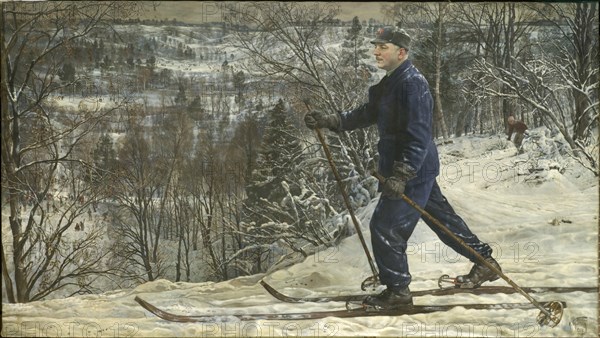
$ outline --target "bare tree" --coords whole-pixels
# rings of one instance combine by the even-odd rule
[[[187,278],[190,279],[190,266],[189,262],[190,244],[190,228],[188,224],[191,216],[185,196],[180,193],[182,172],[185,168],[184,163],[192,154],[192,124],[185,111],[178,111],[165,118],[162,124],[155,132],[155,145],[158,149],[161,165],[167,168],[165,185],[158,216],[160,222],[159,227],[164,229],[175,230],[178,243],[178,249],[176,269],[176,279],[179,280],[182,266],[181,261],[185,254],[185,265]]]
[[[549,24],[545,30],[539,28],[537,42],[531,46],[535,55],[529,58],[511,57],[511,67],[507,67],[503,64],[494,64],[484,59],[477,62],[474,68],[474,74],[480,74],[484,78],[470,79],[486,94],[495,97],[518,100],[540,115],[550,128],[557,128],[582,164],[598,176],[597,140],[591,128],[597,127],[598,108],[598,60],[598,24],[596,4],[560,4],[562,5],[529,6],[530,10],[535,12]]]
[[[365,100],[367,83],[371,78],[371,73],[365,68],[359,68],[357,73],[353,66],[343,66],[345,57],[339,51],[328,49],[323,39],[331,32],[330,26],[339,10],[332,4],[285,2],[253,3],[251,8],[242,10],[238,7],[225,5],[228,15],[226,19],[232,25],[245,28],[233,32],[235,39],[232,43],[245,57],[245,64],[250,74],[256,74],[285,85],[286,92],[282,93],[298,112],[306,113],[307,107],[303,102],[311,102],[311,108],[339,112],[356,107]],[[372,148],[375,138],[371,129],[364,129],[339,135],[347,146],[347,162],[353,163],[357,171],[363,175],[367,175],[373,159],[362,156],[365,152],[375,153]],[[352,135],[358,135],[356,140]]]
[[[244,172],[243,177],[244,182],[248,182],[251,178],[252,172],[255,166],[257,156],[260,146],[259,126],[260,122],[254,115],[247,115],[243,121],[239,121],[230,144],[230,156],[240,163],[243,163]]]
[[[70,119],[56,123],[56,116],[63,108],[50,105],[53,95],[74,85],[78,78],[65,82],[58,81],[65,59],[74,44],[98,29],[107,28],[114,17],[135,13],[140,5],[127,2],[50,2],[42,3],[2,2],[0,93],[2,122],[2,183],[8,204],[12,251],[2,248],[2,254],[10,256],[14,272],[8,274],[9,265],[2,265],[3,277],[10,302],[26,302],[44,297],[66,285],[74,278],[104,271],[99,265],[102,253],[89,256],[89,262],[95,263],[74,268],[73,260],[90,253],[89,246],[99,234],[92,232],[78,245],[65,249],[66,237],[71,230],[77,217],[87,206],[88,202],[80,203],[81,198],[85,199],[94,194],[94,185],[75,173],[85,173],[90,163],[71,157],[82,141],[91,134],[97,124],[106,116],[119,107],[120,103],[107,107],[96,106],[81,112],[72,112]],[[64,171],[82,184],[73,191],[73,202],[62,204],[53,215],[43,208],[42,201],[52,195],[56,196],[56,184]],[[36,258],[36,252],[45,252],[42,256]]]
[[[201,248],[207,255],[206,263],[208,268],[203,271],[208,272],[212,279],[221,280],[227,279],[227,269],[222,265],[225,259],[220,248],[223,243],[218,244],[220,235],[225,229],[225,216],[219,208],[224,197],[225,185],[227,177],[224,173],[226,166],[215,145],[210,139],[203,139],[202,148],[198,148],[195,158],[190,161],[186,171],[188,176],[186,190],[189,195],[193,222],[192,236],[200,239],[202,244]],[[194,249],[199,249],[199,246],[194,245]]]
[[[568,71],[563,63],[552,58],[548,59],[541,58],[527,63],[522,63],[517,61],[514,72],[509,72],[502,67],[494,66],[483,60],[477,62],[474,69],[481,74],[485,74],[484,78],[479,79],[479,85],[487,95],[503,98],[508,98],[520,100],[539,113],[547,122],[550,127],[556,127],[562,135],[576,155],[589,163],[588,168],[598,176],[598,160],[593,151],[586,148],[583,143],[575,140],[569,126],[574,123],[573,118],[575,109],[574,105],[576,101],[573,97],[573,84],[565,81],[569,76]],[[500,83],[505,90],[498,91],[493,83]],[[592,95],[587,98],[597,106],[597,100]]]
[[[534,11],[523,5],[515,3],[468,3],[454,6],[453,21],[462,26],[461,33],[464,40],[475,46],[473,56],[477,59],[482,58],[491,64],[505,69],[511,72],[514,67],[515,58],[519,58],[528,47],[528,38],[534,28],[533,24],[537,18]],[[480,132],[486,130],[494,130],[500,125],[506,126],[506,120],[509,115],[518,115],[518,106],[512,97],[482,97],[479,92],[470,87],[466,94],[470,99],[478,113],[477,118],[480,123]],[[477,78],[478,74],[472,74],[471,79]],[[496,90],[503,91],[502,86]],[[494,85],[503,86],[499,82]]]
[[[159,242],[162,233],[161,222],[158,216],[162,198],[156,199],[157,196],[162,197],[162,192],[165,186],[164,179],[167,173],[165,169],[156,164],[157,157],[151,146],[150,142],[145,138],[140,127],[129,129],[118,156],[118,167],[114,185],[114,197],[117,202],[118,208],[113,209],[114,217],[121,242],[119,251],[115,254],[124,260],[131,276],[144,280],[154,280],[164,274],[164,263],[160,254]]]
[[[188,199],[181,191],[185,191],[181,185],[172,190],[172,207],[169,217],[172,223],[170,228],[176,230],[177,248],[177,256],[175,266],[175,281],[181,281],[183,279],[188,282],[191,281],[191,275],[192,265],[191,261],[193,228],[193,217]]]
[[[598,3],[578,3],[576,4],[563,4],[559,5],[549,4],[541,8],[535,7],[536,12],[553,24],[559,33],[560,40],[565,43],[552,43],[551,46],[558,52],[557,56],[565,61],[563,67],[558,72],[563,80],[570,85],[573,97],[575,103],[571,118],[573,122],[572,131],[574,143],[581,142],[583,146],[590,144],[590,132],[593,126],[597,126],[598,110],[598,28]]]

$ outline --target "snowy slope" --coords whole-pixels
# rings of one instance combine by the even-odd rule
[[[140,285],[134,289],[23,304],[2,304],[3,336],[236,336],[280,336],[293,335],[316,336],[457,336],[461,337],[585,336],[597,336],[597,295],[578,292],[569,294],[532,294],[537,300],[564,300],[569,302],[562,321],[557,328],[541,328],[534,323],[538,310],[501,310],[487,311],[456,309],[446,312],[423,315],[342,319],[335,318],[307,321],[214,322],[203,324],[170,323],[157,318],[136,304],[133,299],[137,295],[169,311],[184,314],[210,314],[267,312],[280,313],[344,308],[342,303],[318,304],[285,304],[269,296],[257,282],[263,278],[281,291],[293,295],[310,295],[319,293],[358,292],[360,284],[369,274],[369,267],[356,235],[342,241],[341,246],[320,252],[301,263],[270,274],[245,277],[219,283],[177,283],[161,280]],[[496,257],[509,277],[522,286],[597,286],[598,236],[598,180],[570,160],[559,157],[548,159],[554,165],[547,165],[533,152],[517,155],[514,147],[501,136],[470,136],[455,139],[454,143],[440,146],[442,173],[438,181],[448,199],[480,238],[492,244]],[[436,288],[439,275],[467,272],[471,264],[444,246],[424,223],[420,223],[411,239],[409,250],[409,260],[413,277],[412,290]],[[478,296],[466,295],[415,298],[415,304],[527,302],[520,294]],[[368,225],[376,200],[357,212],[369,242]],[[506,285],[500,279],[494,285]]]

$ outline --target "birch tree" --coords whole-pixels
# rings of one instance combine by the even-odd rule
[[[59,80],[72,46],[99,29],[109,28],[109,23],[117,16],[127,16],[140,10],[136,3],[110,2],[2,2],[1,7],[0,93],[2,124],[2,177],[3,195],[9,208],[10,242],[2,241],[3,276],[9,302],[27,302],[40,299],[72,283],[73,278],[107,272],[101,263],[104,253],[91,250],[89,245],[98,239],[98,233],[90,232],[76,245],[68,245],[67,238],[91,199],[101,191],[79,174],[93,170],[92,164],[72,156],[103,118],[120,108],[122,101],[110,106],[102,106],[96,103],[78,112],[72,112],[66,120],[56,123],[57,112],[65,110],[52,102],[53,97],[65,88],[70,88],[81,79],[77,76]],[[70,202],[58,205],[50,211],[41,204],[51,196],[58,198],[57,185],[62,175],[64,179],[70,177],[76,181],[77,187],[72,192]],[[83,254],[91,264],[76,265]]]
[[[476,59],[483,58],[490,64],[500,67],[512,72],[516,58],[520,58],[528,46],[527,41],[535,27],[532,25],[538,18],[530,8],[518,3],[467,3],[459,5],[455,5],[452,20],[461,27],[460,32],[473,48],[472,56]],[[507,126],[506,122],[509,115],[519,116],[518,106],[513,98],[507,96],[503,97],[481,97],[479,92],[469,87],[469,91],[464,91],[474,104],[477,113],[476,118],[480,123],[480,132],[486,130],[495,130],[499,126]],[[477,73],[467,76],[471,79],[477,78]],[[526,116],[522,112],[519,117],[524,120]],[[503,86],[499,82],[494,85]],[[501,86],[498,91],[504,91]]]
[[[556,50],[556,56],[564,61],[563,65],[555,64],[557,73],[570,88],[574,101],[574,107],[571,118],[573,123],[572,128],[573,142],[580,143],[585,146],[594,141],[590,137],[592,127],[597,126],[598,112],[598,39],[598,3],[578,3],[576,4],[548,4],[540,9],[539,7],[533,7],[542,17],[552,22],[558,33],[561,43],[549,42],[551,47]],[[559,20],[550,20],[557,17]]]

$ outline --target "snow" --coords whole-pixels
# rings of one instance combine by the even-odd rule
[[[160,280],[143,284],[132,289],[21,304],[2,304],[3,336],[208,336],[409,336],[496,337],[597,336],[598,298],[596,293],[531,294],[538,301],[562,300],[568,303],[561,322],[555,329],[536,325],[537,310],[468,310],[457,308],[447,312],[394,317],[332,318],[305,321],[291,320],[240,322],[225,316],[232,313],[284,313],[344,309],[344,303],[315,304],[288,304],[274,299],[257,283],[262,279],[284,293],[296,296],[360,292],[360,283],[370,275],[370,269],[357,237],[353,235],[336,247],[321,250],[297,264],[266,274],[243,277],[219,283],[176,283]],[[482,136],[465,136],[453,139],[453,143],[439,146],[443,172],[438,181],[446,197],[479,237],[491,244],[505,273],[520,286],[598,286],[598,179],[557,150],[550,155],[540,149],[562,142],[558,137],[550,137],[541,129],[531,131],[530,140],[537,140],[538,147],[526,140],[526,152],[520,155],[504,135]],[[413,280],[411,290],[435,289],[439,275],[466,273],[472,264],[447,248],[424,223],[420,222],[411,238],[408,253]],[[500,302],[527,303],[526,299],[520,295],[463,295],[415,298],[415,304],[492,303]],[[213,314],[214,321],[200,324],[172,323],[160,319],[140,307],[133,299],[136,295],[170,312],[189,315]],[[356,211],[366,239],[370,243],[368,224],[377,199]],[[492,285],[507,285],[502,279]]]

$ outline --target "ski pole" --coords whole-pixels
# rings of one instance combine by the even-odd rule
[[[552,302],[548,305],[550,309],[546,308],[536,300],[528,293],[524,290],[499,269],[489,262],[484,259],[480,254],[469,246],[460,238],[453,233],[438,220],[405,195],[402,193],[402,199],[437,226],[441,230],[448,235],[464,248],[472,255],[476,258],[477,262],[484,265],[507,282],[511,286],[528,300],[542,312],[538,316],[538,322],[541,325],[548,324],[553,327],[557,325],[562,317],[562,303],[558,302]],[[371,173],[382,183],[386,180],[382,175],[377,172]],[[556,318],[559,314],[560,316]]]
[[[371,269],[373,274],[374,283],[377,283],[378,279],[378,273],[368,248],[359,224],[357,219],[350,204],[350,201],[348,195],[345,191],[342,179],[333,160],[330,150],[326,142],[321,130],[317,128],[315,130],[318,138],[322,146],[330,166],[332,170],[341,193],[346,207],[351,217],[352,221],[368,260]]]

